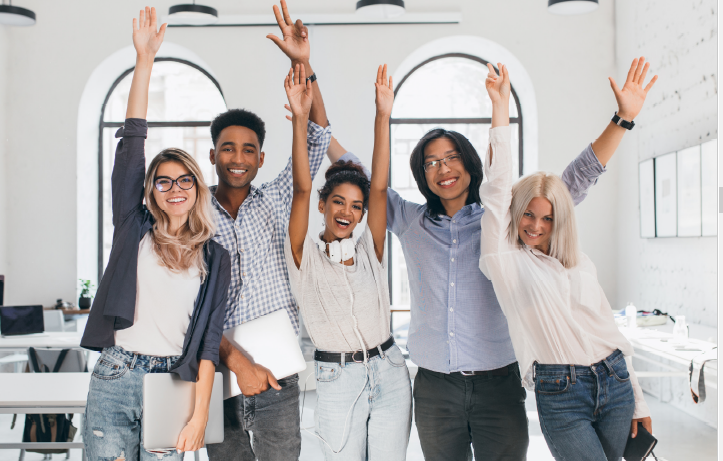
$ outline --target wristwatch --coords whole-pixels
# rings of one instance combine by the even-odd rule
[[[617,125],[622,127],[628,130],[632,130],[635,125],[636,124],[632,121],[628,121],[621,118],[617,115],[617,112],[614,113],[616,114],[612,117],[611,121]]]
[[[314,72],[311,76],[307,77],[306,81],[312,83],[317,80],[317,77],[315,73]]]

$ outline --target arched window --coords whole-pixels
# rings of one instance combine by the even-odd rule
[[[419,191],[409,166],[409,158],[413,149],[423,135],[432,129],[439,127],[460,132],[468,138],[481,157],[485,154],[492,113],[492,105],[486,91],[484,82],[488,73],[487,62],[475,56],[457,53],[431,57],[413,68],[397,85],[394,106],[391,119],[391,164],[390,185],[405,199],[419,203],[426,203]],[[389,277],[392,305],[404,309],[410,302],[406,264],[399,241],[393,234],[389,240]],[[516,169],[521,176],[523,169],[522,134],[522,118],[518,98],[513,87],[510,103],[510,124],[512,128],[512,152],[518,152]]]
[[[222,91],[217,81],[205,70],[191,62],[169,58],[157,58],[153,68],[149,91],[148,123],[149,129],[145,145],[147,166],[158,152],[169,147],[179,147],[195,157],[200,166],[207,184],[216,184],[215,170],[209,160],[209,150],[213,147],[209,127],[214,117],[227,110]],[[124,123],[128,97],[134,69],[132,68],[121,74],[111,87],[102,106],[99,131],[99,174],[98,281],[109,260],[113,232],[111,200],[111,177],[117,141],[115,133]]]

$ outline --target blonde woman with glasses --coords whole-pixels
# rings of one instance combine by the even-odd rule
[[[598,281],[594,264],[579,248],[573,200],[562,180],[556,175],[540,172],[525,177],[513,184],[509,120],[510,81],[507,68],[499,64],[500,76],[490,64],[486,86],[494,107],[490,141],[484,168],[488,181],[481,186],[480,195],[486,210],[482,218],[480,269],[491,281],[508,323],[510,335],[526,388],[535,393],[541,429],[552,454],[558,460],[620,460],[629,434],[636,435],[639,423],[652,432],[650,414],[631,364],[633,348],[616,326],[610,306]],[[632,121],[642,108],[646,96],[657,76],[643,89],[643,84],[649,65],[641,58],[634,61],[622,90],[610,79],[618,105],[617,115],[625,121]],[[620,139],[626,130],[612,121],[599,139]],[[608,162],[614,150],[600,148],[594,152],[603,167]]]
[[[119,138],[112,177],[113,243],[109,262],[99,287],[81,343],[82,347],[103,352],[93,371],[87,402],[83,437],[88,459],[157,460],[161,458],[182,460],[184,451],[196,451],[203,446],[215,368],[218,363],[230,274],[230,257],[221,245],[211,240],[215,233],[210,194],[198,165],[189,154],[179,149],[165,149],[154,158],[145,174],[144,144],[147,132],[148,89],[154,58],[162,42],[166,25],[157,30],[156,10],[147,7],[140,14],[139,22],[133,21],[133,41],[137,55],[124,126],[115,134]],[[175,450],[149,451],[142,446],[141,421],[143,375],[149,373],[174,373],[186,381],[197,382],[194,414],[181,433]]]

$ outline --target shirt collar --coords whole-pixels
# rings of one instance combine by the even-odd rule
[[[480,205],[476,203],[472,203],[466,205],[457,212],[454,217],[450,218],[449,216],[445,215],[440,215],[435,218],[431,216],[431,213],[428,206],[425,212],[428,218],[432,220],[439,221],[457,219],[462,219],[468,217],[472,215],[477,211],[481,209]]]
[[[244,201],[244,205],[248,201],[255,199],[257,197],[263,196],[263,190],[251,184],[249,193],[247,197]],[[218,185],[208,187],[211,193],[212,203],[218,209],[228,214],[228,211],[223,208],[217,200],[215,195]]]

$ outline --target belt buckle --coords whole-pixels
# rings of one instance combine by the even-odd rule
[[[470,372],[460,371],[460,374],[464,376],[473,376],[475,375],[474,371]]]
[[[361,350],[356,351],[352,352],[352,360],[356,363],[363,363],[364,361],[364,352]],[[357,353],[361,353],[362,355],[362,356],[361,360],[357,360],[355,357],[355,356]]]

